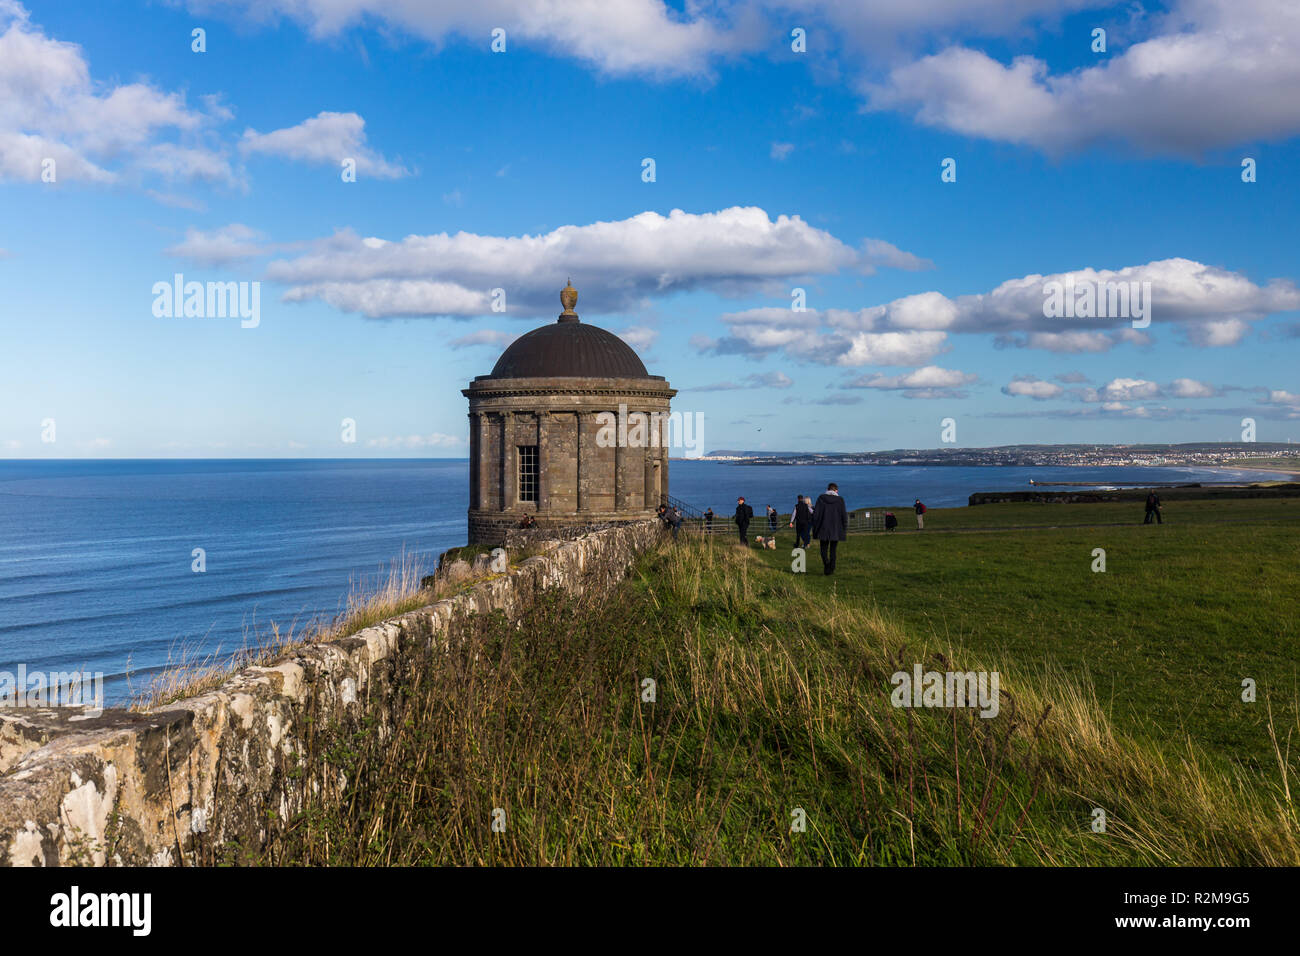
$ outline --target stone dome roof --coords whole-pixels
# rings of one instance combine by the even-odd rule
[[[488,378],[531,378],[576,377],[648,379],[658,377],[649,375],[644,365],[633,349],[615,334],[595,326],[581,323],[573,308],[577,300],[577,292],[569,283],[560,294],[564,311],[555,323],[532,330],[513,342],[500,356]]]
[[[594,377],[607,378],[651,378],[642,362],[631,347],[616,335],[604,329],[572,319],[561,319],[554,323],[532,330],[513,342],[500,356],[488,378]]]

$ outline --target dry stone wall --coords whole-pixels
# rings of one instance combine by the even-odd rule
[[[258,853],[314,794],[337,792],[346,781],[321,781],[301,772],[315,739],[313,729],[332,724],[348,725],[383,735],[390,712],[391,675],[418,641],[438,640],[458,614],[500,611],[512,618],[522,613],[548,587],[575,594],[604,594],[621,581],[638,555],[662,536],[657,520],[619,526],[565,541],[505,572],[473,584],[460,594],[337,640],[306,645],[273,666],[245,668],[232,676],[218,689],[145,714],[109,709],[92,718],[74,709],[0,709],[0,865],[193,865],[211,862],[219,849]]]

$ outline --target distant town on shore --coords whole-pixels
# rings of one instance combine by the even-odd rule
[[[1283,465],[1300,470],[1300,444],[1258,442],[1208,443],[1172,444],[1035,444],[982,447],[964,447],[825,453],[783,451],[714,450],[698,459],[749,464],[772,465],[807,464],[929,466],[1231,466],[1270,469]],[[1279,457],[1293,461],[1278,463]]]

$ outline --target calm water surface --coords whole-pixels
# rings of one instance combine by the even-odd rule
[[[150,674],[178,657],[233,653],[274,622],[282,628],[339,612],[352,586],[378,582],[404,551],[431,569],[438,552],[465,542],[468,462],[424,459],[354,461],[0,461],[0,670],[102,670],[109,701],[118,701],[148,682]],[[670,466],[671,493],[686,501],[727,515],[743,493],[760,513],[768,502],[785,512],[799,492],[815,496],[834,479],[850,507],[906,505],[918,496],[934,507],[963,505],[972,491],[1027,489],[1030,476],[1039,481],[1220,481],[1251,473],[1189,469],[756,466],[674,460]],[[195,548],[206,551],[206,572],[191,571]]]

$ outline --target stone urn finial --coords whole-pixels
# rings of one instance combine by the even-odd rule
[[[571,284],[571,279],[566,279],[566,286],[561,290],[560,297],[564,309],[560,319],[577,320],[577,315],[574,310],[578,297],[578,292]]]

